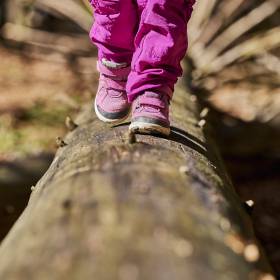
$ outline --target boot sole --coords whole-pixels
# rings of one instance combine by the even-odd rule
[[[111,119],[104,117],[99,111],[96,103],[96,99],[94,102],[94,108],[97,118],[102,121],[106,123],[114,124],[118,124],[121,123],[127,119],[130,114],[131,110],[131,107],[128,112],[124,117],[115,119]]]
[[[140,132],[138,133],[149,134],[159,134],[167,136],[170,135],[171,129],[170,131],[170,127],[164,127],[160,125],[151,123],[147,123],[138,121],[139,122],[135,121],[136,122],[132,122],[129,127],[129,130],[135,133]]]

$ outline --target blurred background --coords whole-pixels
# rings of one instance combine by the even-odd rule
[[[280,0],[208,0],[198,2],[188,28],[189,38],[188,60],[193,64],[192,78],[194,90],[209,109],[208,117],[214,129],[215,137],[235,186],[242,201],[250,201],[254,206],[249,209],[257,235],[262,243],[276,272],[280,275],[280,58]],[[48,168],[56,149],[55,138],[64,135],[66,131],[64,123],[67,116],[75,117],[82,105],[91,101],[96,89],[98,76],[95,68],[96,58],[96,50],[87,37],[92,21],[91,10],[87,0],[1,0],[0,5],[0,194],[0,241],[27,204],[31,188]]]

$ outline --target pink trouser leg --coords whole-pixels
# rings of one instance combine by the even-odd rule
[[[182,70],[180,63],[185,55],[187,47],[187,23],[190,17],[194,0],[138,0],[138,6],[142,7],[140,19],[139,28],[135,38],[135,51],[132,60],[132,70],[128,78],[127,89],[129,101],[133,101],[138,94],[148,89],[163,91],[171,98],[177,78],[182,75]]]
[[[94,23],[90,32],[90,37],[92,41],[98,48],[98,59],[100,60],[103,58],[119,63],[127,62],[130,65],[134,49],[134,39],[139,20],[138,21],[137,4],[132,0],[91,0],[90,3],[92,4],[94,11]]]
[[[177,78],[182,75],[182,69],[180,63],[185,54],[187,47],[187,23],[190,17],[194,0],[90,0],[94,8],[95,22],[90,33],[92,41],[97,45],[99,52],[99,59],[105,58],[119,63],[124,62],[131,63],[132,70],[128,78],[127,87],[127,92],[130,103],[142,92],[146,90],[163,91],[171,98]]]

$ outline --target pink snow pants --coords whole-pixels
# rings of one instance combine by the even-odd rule
[[[185,55],[187,48],[187,23],[191,15],[193,5],[196,0],[90,0],[94,10],[94,15],[95,21],[90,32],[91,41],[98,47],[98,60],[104,58],[119,63],[125,62],[131,65],[131,71],[128,77],[127,88],[128,99],[131,103],[141,92],[148,90],[166,92],[171,100],[177,78],[182,75],[182,69],[180,63]]]

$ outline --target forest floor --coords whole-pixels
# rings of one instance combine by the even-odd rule
[[[36,182],[44,172],[51,160],[56,148],[55,140],[57,136],[62,136],[67,132],[63,124],[67,115],[75,117],[83,103],[90,102],[97,85],[97,74],[95,70],[94,59],[86,70],[77,68],[75,63],[60,62],[54,63],[51,56],[46,59],[33,59],[25,52],[8,49],[0,45],[0,55],[1,59],[0,74],[1,93],[0,98],[0,198],[0,241],[26,204],[30,193],[30,186]],[[244,83],[243,90],[237,89],[233,79],[233,83],[228,83],[218,88],[210,98],[212,105],[222,114],[218,127],[217,134],[222,152],[238,193],[242,201],[253,200],[255,205],[251,213],[252,219],[258,236],[262,242],[275,269],[280,276],[280,222],[278,218],[280,214],[279,139],[279,134],[272,132],[267,122],[262,122],[262,112],[268,112],[270,116],[278,116],[280,109],[280,99],[279,88],[275,87],[266,90],[258,91]],[[10,195],[5,197],[1,195],[7,187],[17,189],[16,196]],[[224,74],[231,77],[241,70]],[[23,182],[23,177],[28,177],[26,181],[19,186],[19,182]]]
[[[96,84],[96,75],[92,75],[92,85],[82,85],[79,77],[67,64],[33,59],[15,50],[12,51],[0,46],[0,55],[1,59],[0,72],[0,82],[1,86],[0,103],[0,159],[7,159],[26,154],[32,154],[46,151],[55,152],[55,138],[66,133],[63,124],[66,116],[74,114],[78,112],[81,104],[90,100],[91,94],[88,90]]]

